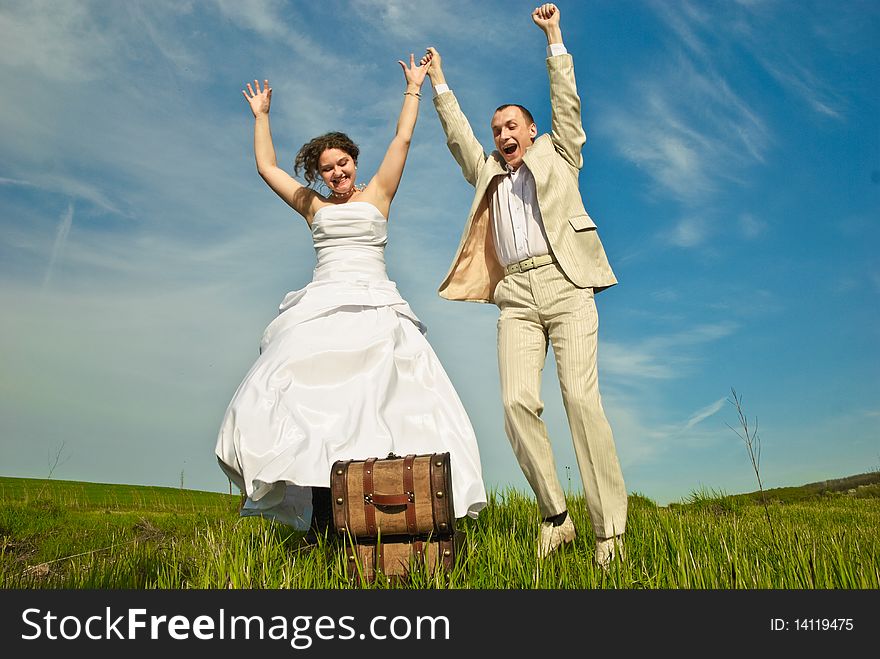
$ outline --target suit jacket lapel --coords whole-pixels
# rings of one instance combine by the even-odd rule
[[[501,175],[505,175],[507,172],[506,164],[498,151],[493,151],[487,161],[485,166],[488,170],[487,183],[492,180],[496,176]]]
[[[546,200],[547,191],[553,172],[554,159],[556,152],[549,135],[544,134],[537,138],[534,144],[525,152],[523,160],[535,179],[538,203],[545,229],[552,243],[555,242],[558,224],[558,219],[551,214],[545,212],[545,208],[541,207],[541,202]]]
[[[535,142],[525,153],[523,159],[538,182],[545,182],[549,176],[551,163],[546,160],[555,154],[550,135],[544,134],[537,138]]]

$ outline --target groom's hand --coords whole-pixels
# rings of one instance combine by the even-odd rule
[[[546,3],[535,8],[531,15],[533,21],[545,34],[547,38],[548,44],[557,43],[562,43],[562,38],[560,24],[560,12],[556,5],[551,3]]]
[[[546,32],[551,26],[558,27],[560,20],[560,13],[555,4],[550,3],[546,3],[534,9],[531,15],[533,22]]]
[[[445,78],[441,66],[441,57],[438,51],[433,47],[428,47],[425,54],[420,60],[420,65],[426,67],[427,74],[431,79],[433,85],[442,84],[446,84]]]

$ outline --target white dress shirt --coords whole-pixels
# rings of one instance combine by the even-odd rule
[[[493,234],[497,258],[503,267],[527,258],[549,254],[549,248],[543,221],[538,205],[535,178],[524,163],[516,171],[508,169],[508,173],[500,183],[491,201],[493,224]],[[564,44],[548,44],[547,57],[567,54]],[[433,87],[435,96],[450,91],[447,84],[438,84]]]
[[[542,218],[538,204],[535,178],[524,163],[515,170],[508,169],[508,174],[501,180],[491,201],[491,207],[493,222],[493,234],[497,258],[503,267],[530,257],[545,255],[550,252]]]

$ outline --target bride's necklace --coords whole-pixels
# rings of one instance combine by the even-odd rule
[[[353,195],[355,191],[360,192],[366,188],[366,184],[362,184],[358,185],[353,185],[348,192],[342,193],[337,192],[329,188],[329,196],[336,199],[346,199]]]

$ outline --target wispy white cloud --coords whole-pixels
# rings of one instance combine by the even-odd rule
[[[665,288],[654,291],[651,296],[654,300],[665,303],[674,302],[681,298],[679,291],[673,288]]]
[[[123,214],[101,190],[86,181],[64,175],[52,174],[34,170],[27,172],[34,180],[25,180],[9,178],[0,178],[0,185],[13,187],[42,189],[47,192],[80,199],[87,201],[108,212],[121,215]]]
[[[650,337],[634,343],[625,343],[618,341],[605,341],[602,346],[601,359],[603,372],[612,378],[631,381],[680,378],[685,376],[693,365],[700,359],[698,350],[700,346],[725,338],[735,332],[738,326],[731,321],[712,324],[703,324],[675,333]]]
[[[704,197],[714,186],[701,149],[690,131],[678,131],[683,124],[668,106],[661,91],[646,91],[642,95],[647,107],[643,112],[624,111],[616,110],[613,115],[600,116],[599,130],[614,136],[618,148],[622,155],[644,171],[666,193],[682,199],[695,199]],[[650,88],[657,83],[647,83]]]
[[[695,412],[686,422],[682,428],[682,432],[685,432],[689,430],[706,419],[716,414],[727,402],[727,398],[721,398],[713,403]]]
[[[664,405],[661,397],[639,396],[613,386],[604,388],[603,403],[614,430],[615,438],[625,475],[651,464],[662,462],[686,447],[690,450],[694,447],[703,449],[716,444],[728,429],[720,427],[713,427],[705,422],[723,409],[726,399],[722,398],[694,412],[684,422],[673,418],[677,412]]]
[[[773,79],[823,117],[841,118],[845,103],[815,69],[811,53],[803,53],[792,38],[762,29],[768,18],[779,20],[781,8],[774,3],[744,2],[734,5],[709,7],[694,2],[651,2],[652,9],[669,30],[669,58],[653,68],[651,78],[634,81],[627,99],[601,115],[599,129],[613,136],[621,154],[645,172],[654,183],[656,193],[675,199],[693,209],[706,207],[727,182],[741,183],[748,178],[750,169],[766,163],[766,154],[775,141],[766,121],[763,99],[749,96],[748,86],[743,82],[740,64],[744,53],[760,65]],[[665,241],[682,248],[703,246],[708,222],[696,223],[691,219],[682,221]],[[754,238],[761,232],[759,223],[742,224],[745,237]],[[822,31],[820,16],[799,28]]]
[[[738,225],[743,236],[748,239],[755,239],[764,233],[767,228],[767,223],[757,218],[752,213],[742,213],[738,219]]]
[[[700,57],[708,56],[707,47],[699,33],[707,16],[698,6],[686,1],[672,4],[657,0],[653,0],[649,3],[654,10],[672,30],[683,45],[694,54]]]
[[[762,27],[772,20],[791,20],[784,5],[760,0],[743,0],[732,6],[715,6],[710,9],[688,1],[674,4],[653,1],[652,7],[694,57],[704,65],[719,58],[719,53],[732,53],[741,48],[757,61],[780,85],[802,100],[818,114],[839,119],[844,102],[839,94],[812,68],[813,53],[794,46],[795,40],[783,32],[775,31],[770,35]],[[857,11],[839,11],[821,3],[810,6],[810,10],[798,14],[792,29],[809,31],[817,37],[825,37],[823,47],[839,48],[839,36],[852,30],[852,17]],[[835,27],[829,30],[829,23]]]
[[[698,246],[704,242],[707,236],[707,228],[705,218],[691,216],[680,220],[675,227],[665,235],[668,242],[676,246],[686,248]]]
[[[129,13],[127,18],[133,22],[133,29],[138,30],[147,38],[154,52],[171,64],[176,74],[190,79],[197,79],[204,67],[204,58],[192,49],[188,40],[181,39],[168,27],[183,16],[192,14],[193,6],[188,3],[162,1],[157,2],[139,3],[130,3],[125,7]]]
[[[311,71],[327,77],[328,83],[334,83],[337,90],[343,94],[352,91],[345,86],[359,78],[363,73],[365,66],[352,56],[349,48],[330,48],[328,40],[323,38],[329,31],[317,32],[300,27],[307,23],[304,19],[305,8],[282,0],[213,0],[213,5],[223,18],[242,30],[254,33],[261,39],[281,42],[291,49],[291,57],[284,62],[286,68],[292,69],[293,76]],[[325,3],[318,8],[327,22],[324,26],[328,28],[332,19],[337,30],[345,32],[348,13],[344,8]]]
[[[351,5],[359,19],[397,38],[414,43],[414,47],[437,46],[436,40],[441,39],[447,42],[453,39],[457,42],[479,42],[484,49],[496,45],[501,36],[503,22],[487,20],[485,9],[478,4],[456,0],[441,3],[428,0],[354,0]],[[522,26],[528,27],[523,19]]]
[[[0,32],[5,36],[0,42],[0,57],[6,66],[57,82],[68,84],[92,80],[101,75],[111,58],[106,57],[115,49],[116,36],[101,29],[92,19],[91,9],[88,4],[72,2],[57,3],[50,0],[37,0],[6,3],[0,9]]]
[[[66,196],[70,196],[87,201],[103,210],[116,215],[124,216],[127,214],[119,209],[116,205],[100,187],[78,177],[65,174],[37,173],[30,172],[35,178],[37,187]]]
[[[36,185],[28,181],[21,180],[2,177],[0,177],[0,185],[16,186],[21,187],[36,187]]]
[[[784,87],[803,100],[812,110],[821,115],[835,119],[843,119],[842,109],[844,104],[841,98],[812,71],[807,68],[794,58],[786,55],[773,57],[762,54],[756,55],[763,67]]]
[[[253,31],[262,37],[269,39],[277,39],[288,41],[298,35],[291,26],[297,24],[295,7],[291,7],[280,0],[214,0],[214,4],[223,16],[240,28]]]
[[[662,74],[636,82],[629,93],[631,98],[614,109],[607,109],[600,116],[599,130],[613,136],[621,154],[640,168],[654,181],[658,192],[693,207],[707,202],[723,183],[740,180],[748,167],[762,162],[771,138],[763,121],[715,70],[695,64],[686,54],[680,54],[669,62]]]
[[[55,264],[60,254],[62,254],[69,233],[72,225],[74,210],[73,204],[71,202],[62,217],[59,223],[49,262],[47,266],[41,290],[45,293],[51,279]]]
[[[668,379],[677,377],[678,373],[666,360],[641,346],[625,345],[611,341],[606,341],[602,347],[601,366],[604,373],[611,377],[650,379]]]

